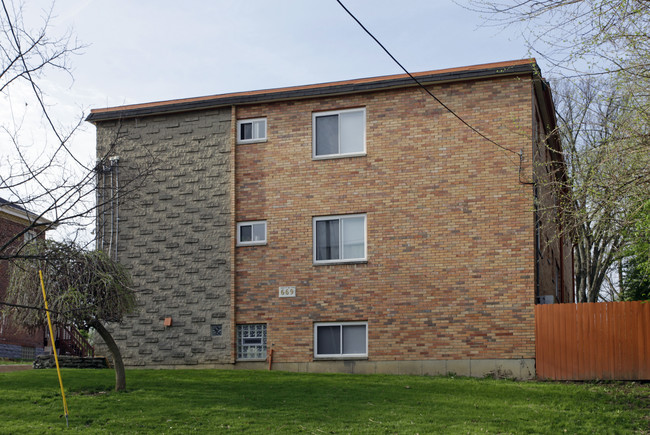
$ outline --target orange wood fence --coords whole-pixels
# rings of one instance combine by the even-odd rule
[[[614,379],[619,380],[650,380],[650,302],[610,302],[608,303],[552,304],[535,306],[536,334],[536,370],[538,379],[573,380]]]

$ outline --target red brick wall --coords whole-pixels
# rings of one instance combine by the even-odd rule
[[[519,157],[480,138],[419,89],[412,88],[348,96],[275,103],[237,108],[237,118],[267,117],[268,142],[236,146],[236,220],[268,220],[267,246],[236,247],[236,323],[267,323],[269,348],[273,345],[275,362],[304,362],[313,360],[313,323],[319,321],[368,321],[368,360],[402,360],[534,357],[534,237],[532,186],[519,184]],[[517,152],[522,150],[527,164],[523,174],[530,178],[532,93],[529,77],[462,82],[435,86],[432,91],[473,126],[497,142]],[[367,264],[314,266],[312,255],[312,216],[347,214],[367,213]],[[325,160],[312,160],[312,112],[365,106],[367,156]],[[296,286],[296,298],[278,298],[278,286]]]
[[[0,344],[18,345],[28,347],[43,347],[44,333],[41,331],[34,333],[30,333],[21,328],[13,324],[6,318],[0,314]],[[24,229],[25,224],[20,222],[14,217],[0,213],[0,244],[4,244],[18,233]],[[5,301],[5,296],[9,281],[9,263],[4,260],[0,260],[0,301]],[[16,248],[20,246],[24,239],[21,237],[14,242],[11,246]]]

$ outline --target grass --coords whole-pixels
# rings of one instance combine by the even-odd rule
[[[26,365],[33,364],[33,359],[18,359],[0,358],[0,365],[14,365],[18,364],[22,365],[24,364]]]
[[[0,433],[19,434],[50,433],[151,433],[162,434],[213,433],[315,433],[429,434],[437,433],[649,433],[650,386],[635,383],[576,384],[548,383],[450,377],[424,377],[377,375],[309,374],[256,371],[180,370],[134,370],[127,373],[127,393],[113,393],[114,373],[110,370],[63,369],[62,373],[70,414],[70,427],[66,429],[55,370],[34,370],[0,374]]]

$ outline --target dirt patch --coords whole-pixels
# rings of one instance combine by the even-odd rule
[[[33,369],[32,365],[30,364],[4,364],[0,365],[0,373],[9,372],[20,371],[25,370],[29,370]]]

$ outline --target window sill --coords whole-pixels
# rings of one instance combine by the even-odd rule
[[[265,143],[269,140],[265,138],[266,139],[261,139],[243,140],[244,141],[237,140],[236,144],[239,145],[251,144],[256,143]]]
[[[236,362],[266,362],[267,360],[267,358],[262,359],[258,358],[256,359],[250,358],[252,359],[236,359]]]
[[[366,259],[362,259],[364,260],[348,260],[340,261],[318,262],[313,262],[313,266],[328,266],[341,265],[362,264],[367,264],[368,260]]]
[[[267,245],[267,242],[254,242],[252,243],[240,243],[236,244],[236,247],[240,247],[255,246],[263,246]]]
[[[367,153],[363,152],[364,153],[356,153],[344,154],[330,155],[318,156],[312,155],[312,160],[320,160],[339,159],[346,158],[363,157],[367,156]]]
[[[368,356],[346,356],[336,357],[332,356],[328,357],[323,357],[315,356],[313,360],[314,362],[321,361],[340,361],[361,360],[368,360]]]

